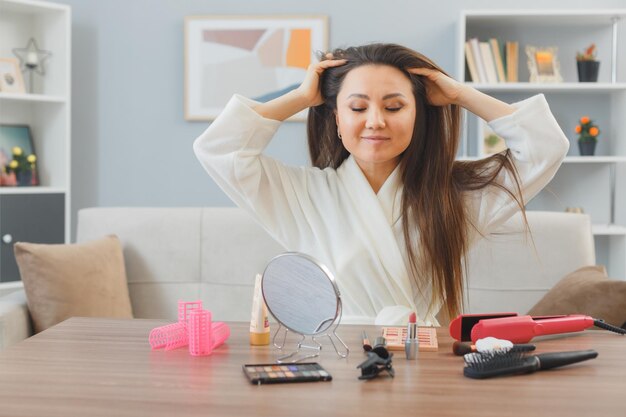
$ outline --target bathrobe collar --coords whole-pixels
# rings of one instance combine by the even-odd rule
[[[338,175],[346,185],[346,189],[355,207],[360,208],[353,212],[364,226],[359,232],[371,235],[365,237],[366,241],[372,242],[378,258],[391,278],[389,285],[390,292],[403,304],[409,306],[414,305],[408,271],[394,233],[394,225],[399,221],[401,209],[400,205],[402,192],[400,179],[399,166],[392,173],[376,195],[362,171],[352,156],[349,156],[337,170]]]

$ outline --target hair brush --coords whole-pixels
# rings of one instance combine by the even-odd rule
[[[594,350],[582,350],[576,351],[547,353],[535,355],[526,355],[522,352],[511,351],[504,353],[499,352],[489,353],[471,353],[464,355],[464,360],[466,365],[463,372],[466,377],[477,379],[481,379],[500,376],[530,373],[541,370],[546,370],[587,360],[596,358],[599,354]]]

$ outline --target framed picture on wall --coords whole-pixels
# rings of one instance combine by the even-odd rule
[[[0,124],[0,186],[23,186],[38,185],[39,181],[37,171],[37,164],[31,131],[28,125],[7,125]]]
[[[186,121],[212,121],[221,111],[233,94],[237,93],[260,102],[268,101],[297,87],[303,81],[308,65],[316,61],[320,52],[328,51],[328,16],[189,16],[185,18],[185,29],[184,112]],[[288,120],[306,120],[306,110],[294,116]]]
[[[530,76],[529,82],[562,82],[563,80],[560,71],[560,66],[557,55],[557,47],[543,47],[527,46],[526,51]]]
[[[18,60],[14,58],[0,58],[0,92],[7,93],[25,93],[25,87]]]
[[[503,151],[507,149],[504,139],[496,134],[483,119],[478,118],[478,147],[480,157],[486,157]]]

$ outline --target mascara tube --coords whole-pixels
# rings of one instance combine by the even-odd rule
[[[372,347],[369,341],[369,339],[365,331],[362,332],[362,336],[363,350],[366,352],[368,352],[372,350]]]
[[[386,359],[390,357],[390,354],[386,347],[387,343],[385,338],[381,336],[377,337],[376,338],[374,344],[371,351],[372,352],[378,355],[381,359]]]

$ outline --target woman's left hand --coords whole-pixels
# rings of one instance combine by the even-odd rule
[[[437,106],[442,106],[452,104],[458,104],[464,85],[441,72],[437,70],[426,68],[411,68],[407,71],[424,77],[427,93],[427,97],[430,104]]]

